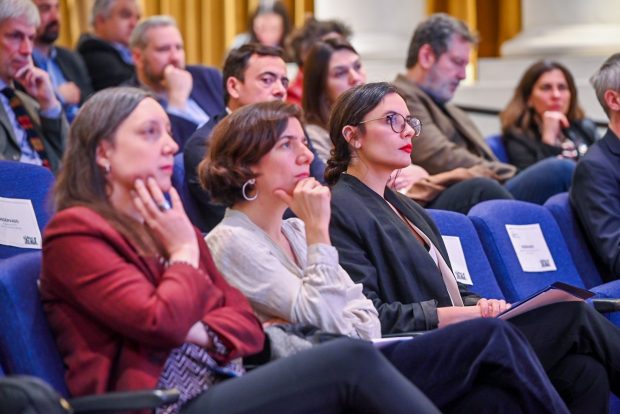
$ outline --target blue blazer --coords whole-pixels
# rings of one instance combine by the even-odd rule
[[[587,237],[605,270],[602,276],[607,281],[620,278],[620,139],[609,129],[605,136],[591,147],[584,157],[579,161],[575,170],[570,196],[571,202],[582,224]]]

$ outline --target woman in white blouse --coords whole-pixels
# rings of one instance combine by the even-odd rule
[[[338,263],[338,253],[331,244],[328,231],[330,214],[330,191],[308,175],[313,155],[307,148],[298,107],[281,102],[269,102],[245,106],[222,120],[213,131],[208,155],[199,166],[200,179],[213,198],[229,207],[222,222],[211,231],[206,239],[218,268],[229,282],[244,293],[263,322],[311,324],[325,331],[365,339],[380,338],[381,328],[374,305],[364,296],[361,286],[353,283]],[[565,406],[549,382],[533,352],[518,333],[503,321],[483,318],[447,327],[411,340],[394,343],[381,348],[383,353],[412,383],[416,385],[444,412],[567,412]],[[283,220],[283,214],[288,207],[298,218]]]

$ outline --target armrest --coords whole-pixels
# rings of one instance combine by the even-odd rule
[[[176,402],[179,398],[179,392],[175,388],[166,390],[151,390],[124,392],[115,392],[97,395],[73,398],[68,401],[75,413],[108,412],[131,411],[138,410],[153,409],[160,406]]]
[[[620,311],[620,299],[614,298],[605,298],[603,299],[592,299],[592,304],[597,311],[601,313],[606,313]]]

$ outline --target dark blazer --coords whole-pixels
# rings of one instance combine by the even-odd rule
[[[207,233],[211,230],[224,218],[225,206],[215,203],[211,198],[208,192],[201,187],[198,175],[197,170],[199,164],[207,154],[210,138],[212,131],[220,120],[227,116],[226,111],[213,117],[204,125],[195,131],[186,142],[183,152],[185,172],[185,180],[192,195],[199,206],[202,214],[202,220],[206,227],[200,229]],[[314,158],[310,166],[310,174],[320,182],[324,184],[324,174],[325,166],[318,156],[310,140],[308,139],[309,148],[313,154]]]
[[[546,158],[554,157],[562,153],[561,147],[546,144],[542,142],[542,138],[540,132],[537,128],[527,133],[522,130],[514,128],[510,128],[502,137],[510,161],[520,171]],[[589,119],[573,121],[569,127],[563,130],[565,136],[574,143],[576,147],[583,143],[589,147],[600,138],[596,129],[596,125]]]
[[[575,210],[591,245],[607,271],[607,275],[602,275],[608,280],[620,279],[620,139],[609,129],[605,136],[593,145],[585,156],[579,161],[575,170],[570,195],[571,203]]]
[[[79,54],[63,47],[55,46],[56,52],[57,54],[55,60],[64,76],[67,80],[75,83],[80,90],[81,98],[81,103],[83,103],[93,92],[91,81],[84,61]]]
[[[347,174],[342,174],[338,182],[332,189],[330,233],[332,244],[337,248],[341,265],[355,282],[363,284],[365,295],[372,300],[378,311],[383,334],[434,329],[438,326],[437,307],[452,305],[440,271],[428,252],[403,221],[381,197],[356,178]],[[413,201],[387,188],[384,195],[388,201],[429,237],[449,265],[449,260],[446,249],[436,225],[423,209]],[[458,284],[465,305],[475,304],[480,297],[468,291],[464,285]]]
[[[227,283],[218,271],[200,233],[196,232],[200,253],[198,269],[181,262],[166,266],[160,258],[141,255],[138,248],[97,213],[87,207],[72,207],[57,213],[45,229],[43,248],[43,270],[40,285],[42,300],[60,352],[67,369],[67,385],[72,395],[98,394],[108,391],[121,391],[154,388],[171,350],[183,343],[190,327],[199,320],[215,331],[230,352],[226,356],[211,355],[220,362],[256,353],[262,349],[264,341],[262,328],[245,297]]]
[[[461,167],[467,168],[482,164],[497,174],[502,182],[513,177],[516,171],[514,166],[498,161],[485,141],[481,133],[466,113],[453,105],[447,104],[441,107],[425,92],[403,75],[398,75],[394,83],[404,98],[412,116],[419,118],[422,123],[422,132],[420,136],[413,139],[414,150],[411,155],[413,163],[424,168],[431,174],[436,174],[452,170]]]
[[[53,119],[40,116],[38,103],[31,97],[20,90],[15,90],[33,121],[34,126],[42,138],[53,172],[57,172],[63,154],[68,133],[68,124],[63,114],[58,119]],[[21,154],[21,150],[16,137],[9,117],[2,104],[0,104],[0,159],[19,161]]]
[[[90,34],[83,34],[79,39],[76,49],[82,57],[84,61],[91,80],[93,89],[97,91],[108,87],[117,86],[128,80],[134,73],[134,66],[125,62],[122,58],[120,53],[113,45]]]
[[[185,175],[184,179],[188,186],[191,195],[195,200],[198,205],[204,226],[206,226],[200,230],[206,233],[212,230],[223,219],[226,207],[216,203],[212,200],[209,193],[201,187],[197,171],[198,166],[208,152],[209,140],[212,131],[220,120],[227,116],[226,111],[214,116],[204,125],[195,131],[187,141],[184,148],[183,155],[184,159]]]
[[[193,87],[190,96],[211,118],[225,111],[223,86],[221,73],[215,68],[203,66],[187,66],[185,69],[192,75],[193,81]],[[196,130],[199,125],[189,120],[174,114],[168,113],[171,123],[173,137],[179,145],[181,151],[183,151],[186,142]],[[141,87],[141,86],[135,74],[126,82],[122,84],[128,86]],[[159,98],[160,104],[167,109],[167,100]]]

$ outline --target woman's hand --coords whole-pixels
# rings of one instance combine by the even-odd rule
[[[495,317],[506,310],[510,309],[511,305],[504,300],[488,299],[482,298],[477,302],[477,306],[479,309],[481,317]]]
[[[480,307],[476,306],[452,306],[450,307],[445,307],[437,308],[438,320],[438,328],[442,328],[450,325],[456,323],[481,317]]]
[[[169,254],[169,260],[185,262],[198,268],[199,252],[195,231],[184,210],[178,194],[174,188],[170,188],[171,207],[167,202],[162,192],[153,178],[149,177],[146,183],[141,179],[136,180],[133,195],[133,201],[136,208],[142,216],[147,224],[162,243]]]
[[[389,187],[397,191],[406,191],[417,182],[429,176],[428,172],[423,168],[417,165],[411,164],[409,166],[399,170],[394,171],[390,176],[390,178],[388,181],[388,187]]]
[[[201,321],[197,321],[190,329],[186,335],[185,342],[192,343],[200,346],[204,348],[208,348],[210,344],[210,339],[206,332],[204,325]]]
[[[548,145],[559,146],[561,142],[561,128],[566,128],[569,126],[569,122],[567,118],[563,113],[556,111],[547,111],[543,114],[542,125],[542,129],[541,133],[543,142]]]
[[[328,231],[331,212],[330,202],[331,194],[329,188],[319,183],[316,179],[310,177],[299,181],[291,195],[280,189],[275,190],[275,194],[286,203],[296,216],[304,222],[306,229],[306,236],[308,245],[316,243],[322,243],[331,244]]]

